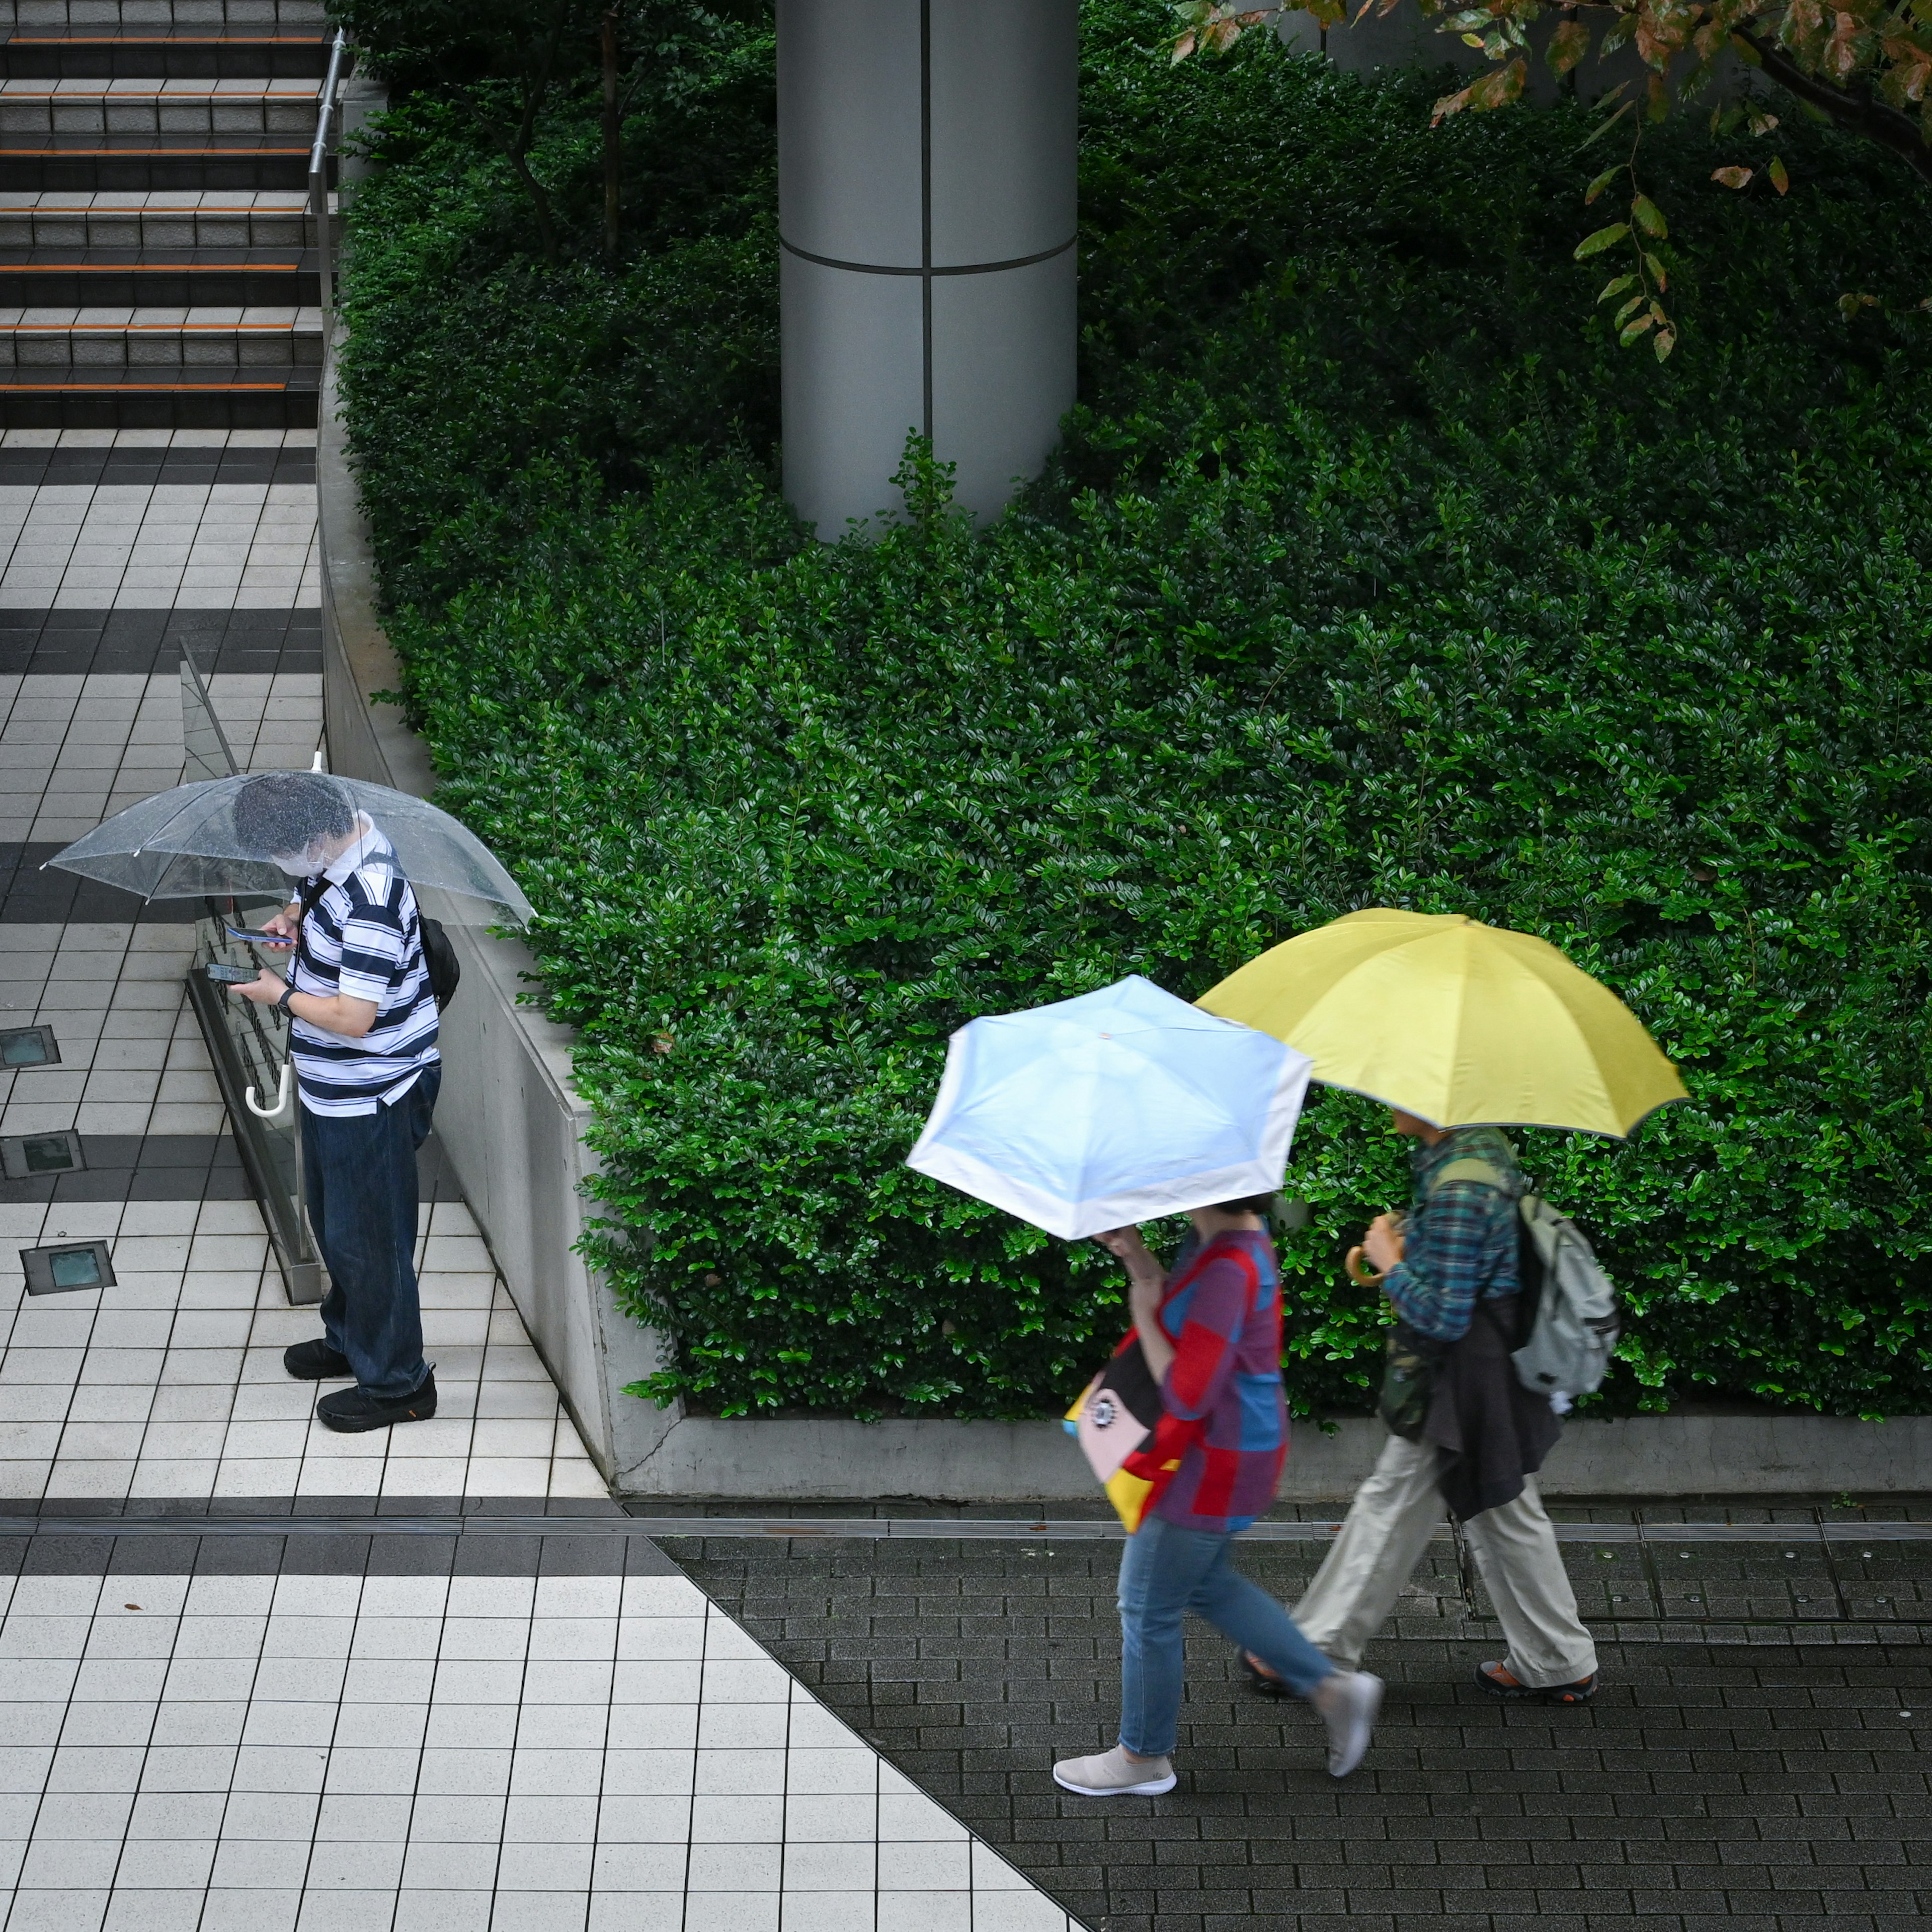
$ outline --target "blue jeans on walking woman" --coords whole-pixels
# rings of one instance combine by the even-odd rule
[[[1120,1575],[1118,1600],[1123,1630],[1121,1745],[1138,1756],[1170,1756],[1176,1744],[1184,1678],[1184,1618],[1190,1609],[1276,1672],[1298,1694],[1306,1696],[1335,1669],[1306,1639],[1278,1601],[1236,1570],[1232,1562],[1232,1534],[1186,1530],[1150,1514],[1126,1543]]]
[[[320,1309],[328,1345],[347,1358],[360,1388],[372,1396],[400,1400],[415,1393],[429,1373],[423,1354],[418,1288],[412,1262],[418,1229],[418,1150],[430,1131],[442,1068],[434,1064],[423,1070],[406,1094],[366,1116],[328,1117],[301,1111],[307,1210],[332,1284]]]

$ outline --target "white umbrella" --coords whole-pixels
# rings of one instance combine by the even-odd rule
[[[1018,1013],[976,1018],[952,1036],[938,1100],[908,1165],[1064,1238],[1073,1240],[1144,1218],[1271,1192],[1279,1187],[1311,1070],[1308,1058],[1269,1036],[1207,1014],[1136,975],[1090,994]]]

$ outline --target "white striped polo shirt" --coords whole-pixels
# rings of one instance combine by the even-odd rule
[[[378,1009],[370,1032],[358,1040],[328,1032],[292,1015],[292,1049],[302,1103],[311,1112],[333,1118],[367,1115],[403,1096],[426,1066],[438,1062],[439,1012],[428,982],[416,902],[387,842],[364,816],[365,836],[322,874],[328,884],[303,918],[291,978],[297,992],[328,998],[339,994],[370,1002]]]

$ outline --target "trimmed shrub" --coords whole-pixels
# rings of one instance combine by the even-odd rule
[[[1660,1407],[1698,1391],[1858,1414],[1922,1409],[1932,1391],[1926,1300],[1932,705],[1925,574],[1932,548],[1931,322],[1908,304],[1932,276],[1902,169],[1816,130],[1796,135],[1789,204],[1706,200],[1678,226],[1684,338],[1669,365],[1620,356],[1588,314],[1592,278],[1568,263],[1579,122],[1566,110],[1426,127],[1426,80],[1365,85],[1258,42],[1224,64],[1160,64],[1157,5],[1114,0],[1086,8],[1083,399],[1052,472],[983,533],[946,512],[944,473],[909,451],[902,519],[872,545],[805,541],[771,471],[770,236],[735,199],[624,270],[538,269],[505,240],[506,179],[417,103],[360,206],[348,293],[355,432],[414,709],[462,814],[513,862],[535,903],[544,1000],[572,1024],[605,1166],[599,1253],[628,1305],[676,1345],[649,1392],[723,1413],[1057,1413],[1124,1325],[1116,1270],[902,1168],[956,1025],[1140,972],[1189,997],[1275,940],[1366,903],[1458,910],[1545,934],[1621,992],[1679,1062],[1694,1097],[1622,1145],[1526,1135],[1529,1166],[1590,1226],[1635,1310],[1604,1406]],[[1379,1342],[1378,1310],[1340,1278],[1339,1252],[1406,1189],[1400,1150],[1367,1102],[1326,1093],[1307,1110],[1289,1176],[1313,1222],[1285,1240],[1292,1394],[1302,1410],[1360,1407]],[[1658,164],[1690,197],[1708,155],[1695,134],[1665,129]],[[1850,286],[1882,298],[1847,326],[1834,304]]]

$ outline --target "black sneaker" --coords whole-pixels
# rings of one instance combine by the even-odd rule
[[[315,1412],[325,1426],[339,1432],[363,1432],[411,1420],[430,1419],[436,1413],[436,1392],[433,1370],[416,1392],[406,1396],[386,1398],[370,1396],[358,1387],[332,1393],[319,1400]]]
[[[284,1353],[284,1368],[291,1378],[314,1381],[347,1377],[353,1372],[347,1358],[332,1348],[325,1339],[319,1337],[290,1346]]]

